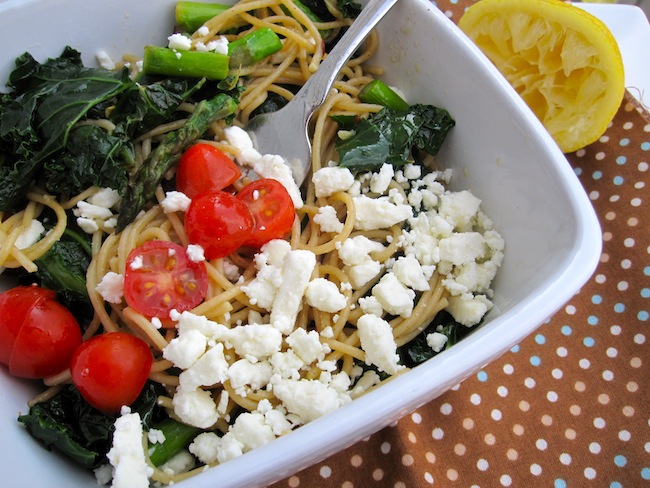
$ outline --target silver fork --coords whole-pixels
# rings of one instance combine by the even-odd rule
[[[355,20],[321,64],[316,72],[311,76],[292,100],[278,111],[254,117],[244,129],[249,133],[258,152],[282,156],[290,167],[297,184],[301,185],[309,173],[311,165],[311,144],[308,133],[308,125],[314,111],[323,104],[340,70],[375,26],[398,0],[370,0]]]

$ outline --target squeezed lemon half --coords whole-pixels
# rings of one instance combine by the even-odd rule
[[[619,48],[611,32],[599,19],[579,8],[559,0],[480,0],[467,9],[458,25],[480,48],[516,90],[540,120],[563,152],[568,153],[586,146],[597,140],[605,131],[619,108],[625,91],[624,68]]]

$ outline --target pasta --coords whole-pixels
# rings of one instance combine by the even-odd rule
[[[364,376],[359,364],[372,365],[359,323],[368,320],[371,292],[404,253],[404,220],[381,229],[363,230],[356,200],[350,192],[338,190],[322,197],[310,178],[304,190],[304,205],[298,208],[292,230],[287,239],[290,249],[310,252],[316,259],[309,280],[325,279],[344,297],[345,305],[334,310],[310,305],[307,298],[300,296],[301,306],[278,352],[286,352],[293,347],[288,337],[298,330],[316,333],[321,347],[317,358],[303,364],[295,381],[316,381],[342,374],[356,384],[347,394],[352,398],[381,384],[379,376]],[[100,225],[92,237],[92,260],[87,275],[87,290],[96,314],[84,333],[85,340],[95,334],[126,330],[148,342],[155,359],[148,379],[162,384],[168,393],[158,400],[170,417],[186,421],[176,410],[174,398],[181,382],[173,364],[163,353],[178,336],[174,324],[162,324],[138,312],[123,300],[109,304],[100,293],[100,284],[108,274],[125,275],[129,253],[144,243],[153,240],[171,241],[186,247],[190,242],[183,225],[183,212],[165,212],[161,204],[167,196],[161,185],[156,191],[156,203],[118,234],[110,225]],[[284,38],[282,50],[260,63],[236,71],[245,87],[234,124],[243,127],[271,93],[291,100],[293,93],[287,86],[301,87],[324,58],[322,31],[334,34],[351,23],[328,0],[327,4],[336,20],[316,24],[290,0],[242,0],[233,7],[207,22],[204,29],[192,36],[193,41],[205,44],[240,26],[268,27]],[[67,224],[66,212],[101,189],[91,188],[63,203],[34,188],[24,210],[2,220],[0,227],[0,265],[35,271],[35,263],[61,236]],[[229,329],[254,324],[269,324],[269,310],[248,290],[260,273],[260,263],[254,254],[241,251],[227,257],[204,262],[209,276],[208,294],[203,302],[188,312]],[[313,144],[312,174],[338,160],[335,145],[339,129],[332,115],[365,118],[384,107],[359,101],[359,92],[382,70],[363,64],[372,57],[380,41],[372,34],[362,49],[343,69],[331,95],[317,113],[311,128]],[[424,331],[440,311],[449,306],[452,294],[445,282],[449,274],[430,268],[425,284],[414,292],[413,307],[408,313],[380,310],[376,316],[389,325],[395,348],[408,343]],[[226,436],[239,414],[284,404],[279,386],[233,385],[235,378],[202,387],[219,408],[219,419],[205,429]],[[381,271],[363,283],[350,274],[353,266],[340,256],[346,242],[360,237],[376,244],[365,254]],[[16,243],[45,206],[51,208],[58,222],[46,236],[24,249]],[[144,161],[164,134],[177,129],[187,120],[183,116],[140,137],[136,142],[136,165]],[[202,142],[213,144],[237,159],[242,149],[226,142],[224,121],[214,123]],[[393,201],[408,201],[404,180],[393,174],[390,182],[374,198],[390,194]],[[154,480],[168,485],[201,471],[203,467],[173,475],[150,462]],[[42,401],[56,393],[62,384],[71,381],[68,372],[44,381],[51,389],[33,401]],[[223,340],[228,366],[247,359],[234,345]],[[285,411],[289,430],[305,421],[289,407]],[[322,222],[325,208],[341,225],[334,231]],[[407,368],[382,366],[379,373],[400,374]],[[217,454],[211,459],[200,459],[210,466],[228,459]],[[195,107],[184,103],[178,110],[190,114]],[[230,42],[247,31],[225,35]],[[92,122],[110,132],[110,123]],[[239,189],[247,182],[246,178],[235,184]],[[124,58],[135,67],[135,59]],[[147,453],[147,438],[142,439]],[[435,172],[431,159],[429,171]]]

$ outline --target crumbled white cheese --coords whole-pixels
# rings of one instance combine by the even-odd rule
[[[223,343],[217,343],[198,358],[191,366],[179,374],[179,381],[182,388],[189,389],[194,389],[203,386],[210,386],[218,383],[222,383],[227,379],[227,375],[229,364],[225,357]]]
[[[336,284],[324,278],[317,278],[308,283],[305,293],[307,303],[311,306],[316,308],[321,311],[333,313],[341,310],[347,305],[347,298],[339,290]]]
[[[194,329],[190,329],[174,338],[170,342],[163,350],[163,357],[171,361],[176,366],[183,369],[187,369],[191,366],[205,353],[208,341],[205,335],[198,330]]]
[[[434,332],[427,335],[426,338],[427,345],[436,352],[440,352],[444,347],[448,340],[448,338],[446,335],[439,332]]]
[[[291,348],[302,360],[306,364],[310,364],[320,358],[322,358],[327,350],[320,341],[318,333],[313,330],[308,332],[301,328],[298,328],[285,339],[287,343]]]
[[[314,185],[316,197],[326,197],[340,191],[347,191],[354,183],[354,177],[350,170],[342,167],[335,166],[333,167],[325,167],[318,170],[312,177],[312,181]]]
[[[277,398],[281,400],[288,412],[298,415],[302,422],[309,422],[335,410],[349,401],[350,397],[345,395],[341,395],[334,389],[318,380],[314,380],[302,379],[298,380],[290,379],[284,379],[273,385],[273,391]]]
[[[43,224],[37,219],[32,219],[28,227],[20,233],[16,240],[14,244],[15,247],[20,250],[25,249],[36,243],[38,241],[45,231]]]
[[[235,159],[240,165],[251,166],[261,158],[261,154],[255,149],[252,141],[248,133],[243,129],[237,126],[232,125],[225,128],[223,132],[227,142],[232,146],[238,150],[238,154],[235,155]]]
[[[405,366],[398,364],[399,356],[397,353],[397,348],[390,324],[382,318],[372,314],[365,314],[360,317],[357,322],[357,328],[361,344],[361,348],[366,352],[366,363],[375,365],[381,371],[391,374],[395,374]]]
[[[466,326],[471,326],[477,324],[481,319],[492,307],[492,303],[488,298],[483,295],[478,295],[474,296],[468,295],[463,295],[459,296],[451,296],[447,299],[449,303],[446,309],[454,318],[458,322]]]
[[[415,292],[402,284],[392,272],[387,272],[372,289],[372,294],[381,304],[383,309],[387,312],[393,315],[398,315],[404,317],[408,317],[411,315],[414,305]]]
[[[113,435],[112,446],[106,456],[113,467],[113,475],[112,488],[149,488],[149,478],[154,472],[146,462],[142,441],[143,431],[140,416],[137,412],[132,414],[127,408],[114,422],[115,430]]]
[[[186,253],[189,260],[193,262],[198,263],[205,261],[205,256],[203,247],[197,244],[189,244],[186,249]]]
[[[227,375],[231,385],[240,395],[245,396],[244,387],[248,386],[254,390],[260,389],[264,387],[268,384],[273,373],[273,366],[267,361],[262,361],[252,362],[245,358],[236,361],[229,367]]]
[[[249,325],[237,326],[229,330],[227,341],[234,347],[236,353],[242,357],[252,357],[257,359],[261,359],[269,357],[281,349],[283,337],[281,332],[277,329],[267,324],[254,324],[249,323]]]
[[[318,213],[313,217],[313,221],[319,225],[322,232],[332,232],[339,233],[344,229],[344,225],[338,218],[335,208],[330,205],[319,207]]]
[[[165,197],[161,202],[161,207],[165,213],[186,212],[192,200],[185,194],[179,191],[170,191],[165,193]]]
[[[370,189],[373,193],[382,194],[387,190],[393,178],[394,174],[394,170],[392,165],[385,163],[380,168],[379,172],[372,174],[370,181]]]
[[[103,276],[101,281],[96,285],[96,290],[106,302],[117,304],[121,303],[124,293],[124,275],[109,271]]]
[[[392,268],[392,271],[402,284],[414,290],[421,291],[425,291],[430,289],[428,280],[431,278],[433,271],[433,267],[429,266],[430,267],[423,268],[419,261],[412,255],[408,254],[405,256],[399,257],[394,264]]]
[[[210,392],[202,389],[186,389],[181,386],[177,388],[172,400],[172,404],[174,408],[174,412],[179,418],[183,422],[193,426],[206,429],[212,426],[220,417],[217,407]]]
[[[106,51],[100,50],[95,55],[97,61],[100,67],[106,70],[113,71],[116,67],[114,62],[110,56]]]
[[[300,310],[304,293],[316,264],[316,257],[311,251],[303,250],[292,250],[285,258],[282,270],[282,279],[283,285],[277,292],[273,301],[270,318],[271,324],[284,334],[290,333],[293,329],[297,315]]]
[[[109,188],[101,188],[88,198],[88,203],[110,209],[117,205],[120,202],[121,198],[119,194],[116,190]]]
[[[192,45],[192,40],[188,37],[180,33],[174,33],[168,37],[168,47],[174,50],[185,51],[191,49]]]
[[[389,228],[393,225],[397,224],[406,220],[413,215],[411,206],[404,204],[394,204],[387,197],[371,198],[364,195],[353,197],[356,211],[356,215],[355,228],[361,230],[373,230]]]
[[[304,204],[302,197],[301,191],[294,178],[291,169],[287,163],[281,156],[275,155],[264,155],[253,163],[253,170],[261,177],[274,179],[280,182],[285,188],[289,194],[296,209],[300,209]]]

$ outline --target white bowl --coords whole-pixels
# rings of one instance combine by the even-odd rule
[[[600,229],[594,211],[570,165],[545,130],[503,78],[445,15],[427,0],[401,0],[379,27],[382,49],[375,62],[386,67],[385,80],[403,90],[410,102],[429,102],[448,109],[457,122],[438,158],[443,166],[454,168],[453,188],[470,190],[482,200],[484,208],[506,240],[506,259],[494,284],[494,307],[482,327],[454,347],[339,410],[302,427],[284,437],[182,483],[183,488],[247,486],[263,486],[286,477],[358,441],[426,403],[479,370],[535,330],[546,319],[566,303],[594,272],[601,250]],[[117,59],[125,52],[139,54],[146,43],[164,44],[173,24],[173,0],[112,0],[91,2],[87,0],[0,0],[2,58],[0,62],[0,78],[5,81],[16,57],[27,50],[39,60],[58,55],[67,43],[83,53],[86,64],[93,64],[96,51],[104,50]],[[6,486],[97,487],[94,477],[40,447],[15,420],[19,412],[27,412],[26,402],[39,388],[39,384],[12,379],[4,368],[0,367],[0,437],[2,444],[0,467]]]

